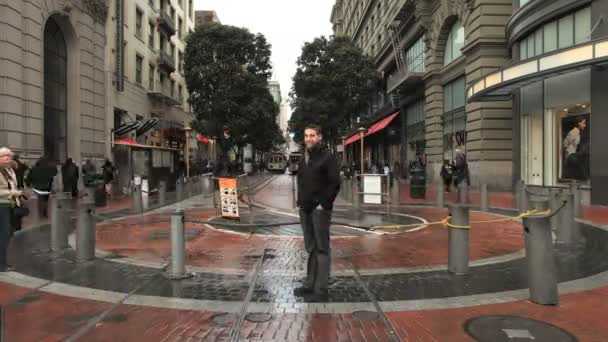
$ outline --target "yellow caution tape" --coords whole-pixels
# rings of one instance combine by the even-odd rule
[[[437,225],[442,225],[446,227],[461,229],[470,229],[470,225],[466,226],[461,226],[450,223],[451,216],[448,216],[443,219],[439,221],[427,223],[419,224],[396,225],[376,226],[370,228],[370,230],[385,229],[397,229],[410,228],[418,227],[424,225],[428,226]],[[546,210],[532,209],[516,216],[503,218],[499,219],[487,220],[471,221],[470,224],[503,222],[515,220],[534,215],[550,215],[552,211]]]

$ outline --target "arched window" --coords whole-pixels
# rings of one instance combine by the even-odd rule
[[[464,28],[462,25],[461,21],[457,20],[453,25],[448,36],[446,43],[444,58],[444,65],[448,65],[462,55],[461,49],[463,48],[464,44]]]

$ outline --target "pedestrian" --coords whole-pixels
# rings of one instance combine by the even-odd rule
[[[16,177],[17,181],[17,185],[19,189],[23,189],[24,187],[24,180],[26,172],[29,170],[29,167],[24,163],[20,160],[20,156],[18,154],[14,154],[13,159],[13,160],[16,164],[16,166],[14,170]]]
[[[17,181],[16,176],[12,168],[16,166],[12,160],[13,154],[10,149],[4,147],[0,149],[0,272],[5,272],[14,270],[7,262],[7,251],[14,228],[14,210],[19,204],[22,198],[22,192],[17,189]]]
[[[105,162],[102,167],[102,176],[104,184],[104,189],[107,195],[111,195],[112,193],[112,182],[114,178],[115,167],[114,167],[109,159],[106,159]]]
[[[440,171],[440,175],[443,181],[444,186],[446,192],[450,192],[450,186],[452,182],[452,167],[449,160],[445,159],[441,169]]]
[[[78,184],[79,174],[78,167],[73,162],[72,158],[67,158],[62,168],[63,192],[67,192],[71,193],[73,198],[77,198],[78,194]]]
[[[54,178],[57,173],[57,168],[43,155],[36,163],[26,178],[26,183],[31,185],[33,191],[37,196],[38,203],[39,217],[48,217],[48,200],[52,187]]]
[[[467,186],[470,186],[470,175],[467,161],[466,160],[466,156],[463,151],[457,150],[453,168],[453,181],[456,188],[464,181],[466,181]]]
[[[303,231],[305,248],[308,254],[307,275],[305,283],[300,287],[294,290],[294,295],[304,297],[308,301],[318,301],[322,302],[328,300],[328,285],[330,269],[330,224],[334,202],[340,187],[340,181],[338,164],[334,156],[327,150],[321,146],[322,135],[319,126],[309,125],[304,130],[305,150],[304,158],[300,162],[297,176],[298,188],[298,203],[300,220]]]

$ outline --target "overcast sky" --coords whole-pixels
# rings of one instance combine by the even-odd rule
[[[331,11],[334,1],[329,0],[194,0],[194,10],[215,10],[220,20],[224,24],[247,28],[254,33],[262,33],[272,46],[273,79],[280,82],[282,97],[286,99],[291,88],[292,78],[296,70],[296,61],[300,54],[303,43],[322,35],[328,36],[332,34],[330,19]]]

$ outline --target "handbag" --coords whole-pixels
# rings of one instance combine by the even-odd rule
[[[17,218],[22,218],[29,215],[30,212],[28,207],[14,207],[12,210],[12,215]]]

